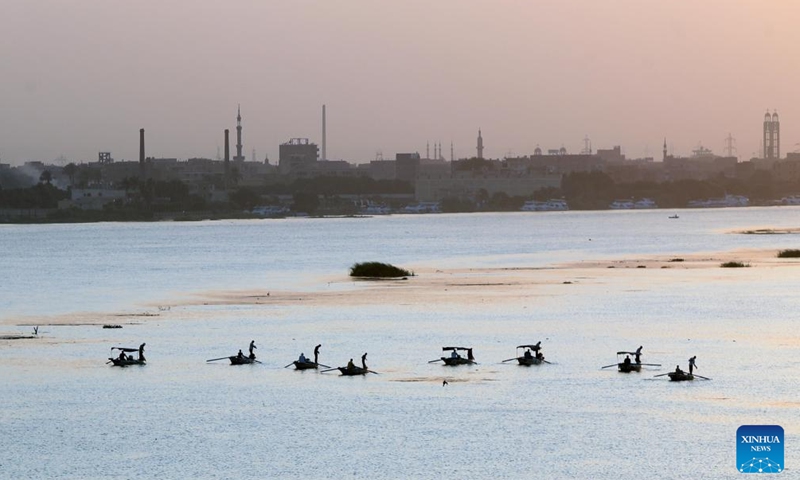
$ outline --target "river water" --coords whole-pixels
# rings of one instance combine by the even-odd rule
[[[714,479],[736,477],[736,428],[746,424],[778,424],[786,430],[786,476],[800,468],[800,347],[799,266],[759,265],[755,251],[800,248],[799,235],[741,235],[735,230],[800,227],[800,206],[709,210],[516,213],[239,221],[0,226],[0,335],[28,334],[39,324],[39,338],[0,342],[0,478],[564,478],[611,479],[626,477]],[[733,251],[753,268],[552,268],[558,266],[659,256],[709,256]],[[471,270],[476,280],[468,297],[405,295],[426,273]],[[420,272],[390,289],[346,278],[349,265],[366,260],[385,261]],[[317,343],[323,344],[320,362],[338,367],[368,351],[369,366],[380,374],[355,377],[283,368],[302,352],[309,356]],[[303,298],[342,293],[339,301],[204,302],[198,298],[229,291],[296,293]],[[147,366],[119,369],[105,365],[111,345],[137,346],[147,341]],[[624,375],[602,367],[616,362],[615,351],[633,349],[643,344],[646,361],[664,366]],[[500,361],[515,356],[515,345],[541,340],[550,365],[527,368]],[[428,361],[440,357],[442,345],[473,346],[479,365],[452,368]],[[672,383],[659,376],[696,354],[699,373],[714,380]],[[205,360],[232,354],[255,339],[261,364],[235,367]],[[506,275],[522,267],[530,278],[545,274],[560,281],[535,282],[514,295],[503,295]],[[116,331],[82,323],[84,317],[125,325]]]

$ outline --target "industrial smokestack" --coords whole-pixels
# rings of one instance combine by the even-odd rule
[[[140,147],[139,151],[140,173],[140,177],[143,179],[145,175],[145,131],[142,127],[140,130]]]
[[[327,159],[326,156],[326,107],[323,103],[322,110],[322,161],[325,161]]]
[[[226,163],[226,168],[229,161],[229,129],[225,129],[224,132],[224,160]]]

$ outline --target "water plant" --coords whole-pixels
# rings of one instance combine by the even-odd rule
[[[350,269],[350,277],[383,278],[394,278],[414,276],[414,273],[387,263],[375,262],[364,262],[354,264]]]
[[[750,267],[750,265],[742,262],[736,261],[729,261],[721,264],[720,267],[725,268],[739,268]]]

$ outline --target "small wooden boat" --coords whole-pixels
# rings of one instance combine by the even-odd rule
[[[623,362],[617,364],[618,368],[618,371],[622,373],[639,372],[641,371],[641,364],[638,364],[630,362]]]
[[[695,379],[693,374],[681,371],[682,372],[672,372],[668,373],[668,378],[669,376],[670,381],[690,381]]]
[[[299,360],[293,362],[294,365],[297,370],[318,369],[319,364],[312,361],[310,361],[300,362]]]
[[[236,355],[228,357],[232,365],[238,365],[251,364],[256,362],[255,356],[251,357],[243,356],[241,357]]]
[[[113,358],[109,357],[109,360],[114,364],[111,366],[118,366],[122,367],[134,365],[144,365],[146,364],[145,360],[130,358],[123,359],[117,358]]]
[[[122,325],[114,324],[106,324],[101,328],[108,329],[119,329],[123,328]]]
[[[454,352],[449,356],[440,357],[440,359],[445,365],[450,366],[477,364],[473,355],[473,351],[472,347],[443,347],[442,351],[449,351]],[[460,351],[464,351],[468,354],[465,358],[458,353]]]
[[[354,366],[349,368],[347,367],[340,367],[336,368],[341,372],[341,375],[346,376],[350,376],[365,375],[370,372],[367,368],[357,367],[359,366]]]
[[[122,353],[116,357],[108,357],[109,362],[113,364],[112,366],[119,366],[121,367],[133,365],[146,365],[146,360],[144,356],[144,348],[145,344],[143,343],[139,348],[121,347],[112,347],[110,351],[118,350]],[[133,355],[126,355],[126,353],[131,354],[138,351],[138,357],[134,359]]]
[[[515,360],[517,360],[518,364],[524,366],[540,365],[542,363],[548,363],[544,360],[544,356],[540,351],[541,347],[539,343],[532,345],[521,345],[516,347],[518,356],[514,358],[503,360],[503,363]],[[525,349],[524,353],[519,354],[519,349]]]
[[[526,357],[522,356],[517,358],[519,365],[528,366],[536,365],[540,365],[544,360],[543,358],[531,357]]]

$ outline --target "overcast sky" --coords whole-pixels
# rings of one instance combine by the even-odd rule
[[[588,134],[594,149],[621,145],[628,157],[660,156],[665,136],[672,152],[687,155],[700,144],[722,155],[726,135],[733,134],[742,160],[759,152],[763,114],[776,108],[781,118],[782,154],[800,148],[800,2],[772,0],[516,0],[218,0],[2,0],[3,27],[0,33],[0,162],[18,164],[31,159],[50,162],[62,155],[72,162],[96,161],[98,151],[110,151],[116,160],[138,159],[138,128],[146,128],[148,157],[215,157],[228,127],[234,145],[236,107],[241,103],[245,157],[277,161],[279,143],[301,136],[321,144],[321,105],[327,103],[327,158],[360,163],[375,159],[378,150],[389,160],[398,152],[425,152],[426,143],[442,142],[446,158],[454,141],[456,157],[474,156],[477,131],[482,128],[487,158],[531,154],[536,146],[579,152]]]

